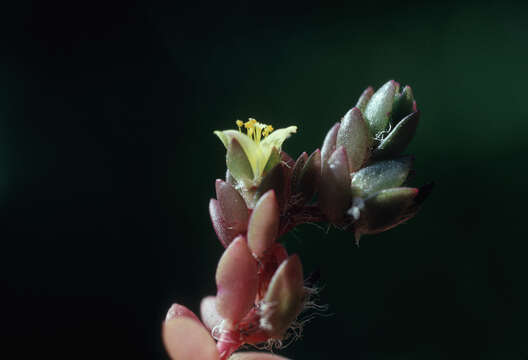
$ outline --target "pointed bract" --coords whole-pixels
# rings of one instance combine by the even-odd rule
[[[257,275],[257,264],[250,252],[244,237],[240,236],[234,240],[224,252],[219,262],[216,273],[216,282],[218,290],[216,297],[216,307],[219,315],[235,324],[244,317],[253,305],[257,289],[258,278]]]
[[[279,224],[279,207],[273,190],[270,190],[259,199],[250,217],[249,222],[247,235],[248,245],[251,252],[258,258],[262,258],[272,246],[275,242],[277,237]]]
[[[336,147],[342,146],[346,149],[349,168],[350,173],[359,169],[364,164],[370,155],[372,140],[368,126],[358,108],[352,108],[344,116],[337,134],[336,143]]]
[[[398,86],[398,84],[393,80],[386,83],[373,94],[364,111],[365,119],[369,125],[371,132],[374,136],[380,132],[385,130],[387,127],[391,113],[394,99]]]

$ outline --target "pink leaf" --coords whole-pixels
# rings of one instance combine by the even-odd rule
[[[165,322],[163,326],[163,338],[166,349],[172,360],[189,360],[193,359],[206,360],[219,360],[219,355],[214,341],[205,328],[192,319],[185,317],[178,317]]]

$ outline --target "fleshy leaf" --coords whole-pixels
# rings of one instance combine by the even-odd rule
[[[328,132],[324,139],[323,144],[321,150],[321,165],[324,166],[328,161],[330,157],[334,152],[336,148],[336,142],[338,131],[340,127],[340,123],[336,123]]]
[[[417,111],[404,118],[390,133],[386,138],[384,138],[374,152],[373,157],[377,159],[380,158],[385,158],[397,155],[404,151],[413,138],[417,128],[420,116],[420,112]]]
[[[392,111],[391,122],[392,125],[395,126],[405,117],[413,112],[413,105],[414,99],[411,87],[409,86],[405,86],[401,94],[397,94],[395,98]]]
[[[414,199],[418,194],[418,189],[405,187],[401,187],[383,190],[365,199],[364,208],[361,212],[361,216],[359,221],[356,226],[358,230],[365,234],[381,232],[394,227],[405,220],[409,208],[413,207]]]
[[[237,234],[232,232],[222,212],[221,206],[216,199],[211,199],[209,203],[209,211],[212,224],[218,239],[224,247],[228,246]]]
[[[321,153],[319,149],[316,149],[310,156],[306,162],[300,174],[299,189],[302,193],[305,201],[310,201],[317,191],[319,186],[321,175]]]
[[[348,162],[345,147],[339,147],[332,155],[326,164],[322,164],[323,170],[319,190],[319,207],[331,223],[339,223],[343,218],[350,204],[350,177],[348,169]]]
[[[200,304],[200,312],[201,318],[205,326],[210,330],[211,330],[216,326],[220,324],[223,319],[218,313],[216,309],[216,297],[212,296],[208,296],[203,298]]]
[[[290,191],[288,182],[289,178],[288,173],[290,170],[282,163],[277,164],[271,171],[264,176],[256,191],[256,195],[257,199],[270,190],[275,190],[275,195],[281,211],[284,209]]]
[[[351,174],[351,188],[354,195],[363,197],[381,190],[400,186],[405,182],[412,166],[412,157],[408,156],[374,163],[373,164],[363,168],[356,172]]]
[[[291,179],[291,185],[292,193],[297,193],[300,191],[299,188],[299,183],[301,170],[303,169],[305,163],[308,158],[307,152],[303,152],[298,158],[295,162],[294,166],[293,167]]]
[[[163,339],[168,353],[171,359],[176,360],[187,360],[191,359],[210,360],[219,360],[219,355],[214,341],[206,329],[196,321],[185,317],[178,317],[163,323]]]
[[[392,109],[393,102],[398,85],[394,80],[391,80],[386,83],[373,94],[365,109],[364,115],[367,122],[373,135],[375,135],[387,128]]]
[[[247,225],[249,218],[249,213],[245,201],[235,188],[229,184],[217,178],[215,185],[217,197],[219,203],[222,209],[222,213],[225,219],[237,234],[245,233],[247,229]]]
[[[370,131],[367,124],[363,118],[361,111],[357,108],[352,108],[344,116],[337,134],[336,143],[336,147],[342,146],[346,149],[349,168],[350,173],[359,169],[364,164],[370,155],[371,141]]]
[[[260,352],[239,352],[241,353],[236,353],[232,355],[229,359],[230,360],[290,360],[284,357],[272,354]]]
[[[296,318],[302,309],[305,297],[302,265],[297,255],[293,255],[281,264],[273,276],[263,301],[260,326],[268,332],[271,337],[276,338],[281,338]]]
[[[167,321],[180,317],[186,317],[198,322],[200,325],[201,323],[197,316],[190,310],[186,307],[182,305],[175,303],[169,308],[169,309],[167,313],[165,321]]]
[[[374,89],[373,88],[369,86],[368,88],[364,90],[355,106],[355,107],[359,108],[363,113],[365,110],[367,105],[371,98],[374,93]]]
[[[224,252],[217,267],[216,276],[216,282],[218,290],[216,297],[216,307],[219,315],[226,319],[236,323],[244,317],[253,305],[257,290],[258,279],[257,274],[257,264],[250,252],[244,237],[238,236],[229,246]]]
[[[276,240],[279,226],[279,207],[273,190],[270,190],[259,199],[253,211],[249,220],[248,231],[247,235],[249,250],[258,258],[262,258],[267,251],[272,247]]]

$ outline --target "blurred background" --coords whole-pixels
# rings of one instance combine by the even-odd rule
[[[94,2],[28,1],[12,2],[0,12],[1,41],[0,84],[0,199],[2,304],[2,338],[17,351],[15,358],[43,357],[62,358],[167,359],[160,340],[161,322],[171,302],[179,302],[198,312],[201,297],[215,293],[214,272],[222,250],[208,219],[208,200],[214,196],[214,180],[225,175],[224,148],[211,131],[234,127],[234,120],[251,116],[278,128],[294,124],[300,129],[283,147],[293,156],[319,148],[327,131],[354,103],[367,85],[378,87],[390,79],[412,86],[423,118],[408,152],[416,155],[414,185],[435,181],[436,188],[416,218],[389,232],[364,238],[357,248],[350,233],[304,225],[284,238],[289,250],[300,253],[307,274],[320,270],[321,304],[329,304],[328,311],[305,326],[304,338],[279,353],[297,359],[528,359],[528,304],[526,222],[528,38],[527,6],[512,2],[444,2],[434,5],[423,2],[310,2],[277,4],[155,1]]]

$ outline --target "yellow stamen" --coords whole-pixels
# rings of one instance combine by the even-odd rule
[[[274,129],[271,125],[268,125],[264,128],[263,132],[262,132],[264,137],[268,136]]]
[[[261,123],[259,123],[255,118],[249,118],[248,121],[244,122],[240,120],[236,120],[236,124],[240,133],[243,126],[247,132],[247,136],[251,138],[255,143],[259,144],[262,138],[266,137],[274,130],[273,126]]]
[[[244,123],[240,120],[236,120],[236,124],[238,128],[239,132],[241,132],[241,127],[242,127]]]

